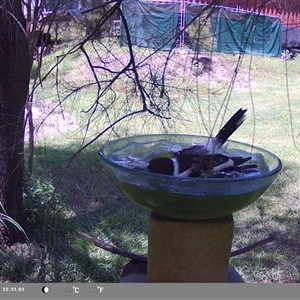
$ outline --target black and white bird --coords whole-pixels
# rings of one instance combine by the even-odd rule
[[[247,110],[239,109],[228,121],[222,128],[215,137],[210,138],[206,141],[188,148],[183,149],[175,153],[173,153],[171,157],[158,157],[149,161],[145,168],[149,172],[180,177],[182,178],[191,177],[238,177],[242,174],[257,172],[257,165],[253,164],[244,164],[251,160],[251,156],[247,157],[235,156],[228,155],[222,147],[229,138],[245,120],[245,114]]]

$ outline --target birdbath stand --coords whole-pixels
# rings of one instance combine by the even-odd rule
[[[148,255],[147,278],[147,282],[209,282],[226,282],[227,272],[231,250],[234,226],[232,214],[227,216],[215,219],[203,220],[182,220],[151,213],[150,217],[148,233]]]
[[[111,179],[125,196],[139,206],[151,212],[148,230],[147,282],[226,282],[227,271],[232,243],[234,226],[232,214],[244,208],[260,197],[269,187],[282,167],[280,159],[269,151],[243,143],[229,141],[226,150],[234,155],[238,152],[242,156],[251,154],[254,162],[259,165],[259,173],[249,176],[234,178],[181,178],[142,171],[134,168],[137,161],[148,161],[154,156],[158,156],[175,146],[187,147],[193,143],[202,143],[208,137],[185,135],[145,135],[118,139],[107,143],[99,149],[99,154],[104,167]]]

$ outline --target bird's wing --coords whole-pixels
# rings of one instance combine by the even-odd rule
[[[221,172],[228,169],[236,167],[243,164],[251,159],[251,157],[232,157],[227,155],[221,154],[211,154],[207,155],[199,156],[193,159],[193,163],[191,167],[191,171],[189,172],[189,176],[192,177],[198,177],[202,175],[203,174],[207,174],[207,172]]]
[[[194,162],[197,157],[202,157],[202,156],[207,154],[207,152],[206,148],[201,145],[195,145],[189,148],[185,148],[179,151],[175,154],[174,155],[172,159],[176,159],[178,163],[179,173],[180,174],[186,171],[191,168]]]

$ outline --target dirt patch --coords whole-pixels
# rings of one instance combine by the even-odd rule
[[[34,134],[35,140],[40,140],[49,137],[57,136],[63,133],[65,133],[76,129],[77,127],[76,117],[60,108],[57,108],[53,105],[45,105],[42,107],[32,107],[32,114],[34,126]],[[29,135],[28,120],[27,118],[25,138],[25,141],[28,141]],[[28,115],[28,110],[26,112]]]

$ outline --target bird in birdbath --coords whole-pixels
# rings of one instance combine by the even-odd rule
[[[244,122],[245,118],[246,109],[239,109],[227,122],[218,133],[215,137],[211,137],[206,141],[181,150],[172,154],[171,157],[159,157],[152,159],[142,167],[137,167],[137,169],[146,170],[152,173],[155,173],[174,176],[183,178],[192,177],[205,177],[222,178],[227,177],[232,178],[244,176],[258,171],[258,165],[246,163],[251,160],[252,156],[234,156],[227,153],[223,146],[228,139],[240,126]]]

